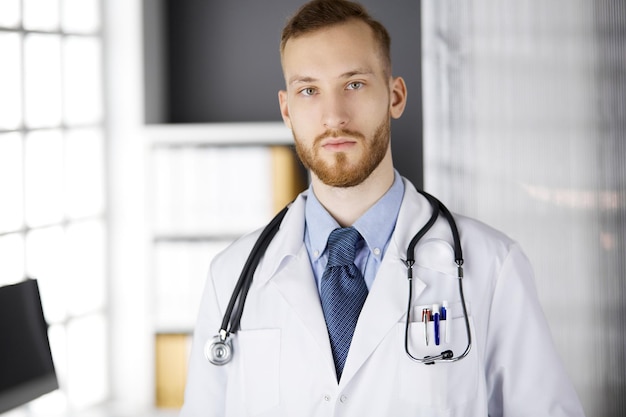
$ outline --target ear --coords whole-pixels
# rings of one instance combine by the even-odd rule
[[[390,87],[390,93],[391,97],[390,104],[390,114],[392,118],[397,119],[401,116],[405,108],[407,99],[407,90],[406,85],[402,77],[391,78]]]
[[[290,129],[292,128],[291,126],[291,122],[289,114],[288,102],[287,97],[287,91],[281,89],[278,93],[278,97],[281,115],[286,126]]]

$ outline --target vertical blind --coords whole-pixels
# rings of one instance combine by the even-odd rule
[[[623,416],[626,412],[626,314],[626,266],[624,258],[626,248],[626,4],[618,0],[587,1],[583,0],[526,0],[515,2],[480,0],[461,3],[449,0],[422,2],[425,189],[441,197],[455,211],[478,218],[504,231],[522,244],[535,269],[537,287],[558,348],[589,416]]]

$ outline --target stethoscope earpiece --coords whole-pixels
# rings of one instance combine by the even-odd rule
[[[206,342],[204,348],[204,353],[207,360],[211,363],[215,365],[223,365],[229,362],[232,358],[232,342],[227,335],[224,340],[220,335],[216,335],[216,336]]]

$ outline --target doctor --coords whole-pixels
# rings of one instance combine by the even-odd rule
[[[216,334],[236,281],[259,232],[243,237],[218,256],[211,265],[195,331],[182,417],[242,416],[431,416],[583,416],[581,405],[555,350],[535,290],[531,268],[518,244],[499,232],[473,220],[455,215],[465,257],[464,290],[473,344],[467,356],[459,361],[426,365],[411,360],[404,351],[408,288],[406,258],[408,244],[431,216],[431,204],[394,170],[390,142],[390,119],[401,117],[408,96],[403,78],[391,76],[388,32],[358,4],[342,0],[315,0],[304,5],[282,30],[281,53],[286,89],[279,92],[280,111],[287,126],[292,130],[298,155],[311,173],[311,186],[293,202],[258,267],[248,295],[239,331],[233,338],[233,360],[219,367],[206,360],[203,345]],[[467,343],[450,227],[441,216],[416,247],[408,346],[415,356],[437,355],[445,347],[461,353]],[[445,302],[449,309],[437,341],[422,320],[422,311]],[[356,257],[338,273],[330,272],[334,238],[344,243]],[[350,281],[349,295],[338,303],[328,300],[333,280]],[[329,240],[335,228],[350,231]],[[333,332],[340,326],[339,343]],[[345,315],[335,318],[330,311]]]

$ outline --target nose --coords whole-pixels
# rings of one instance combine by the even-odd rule
[[[349,122],[349,111],[347,103],[344,99],[341,94],[327,94],[324,98],[323,104],[322,123],[326,129],[335,129],[344,128]]]

